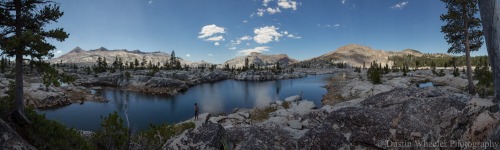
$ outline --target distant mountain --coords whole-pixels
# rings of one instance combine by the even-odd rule
[[[228,61],[227,61],[222,65],[224,66],[227,64],[232,67],[235,66],[236,68],[243,67],[245,64],[245,58],[248,58],[249,62],[249,64],[253,64],[257,67],[259,65],[263,67],[266,66],[270,66],[275,65],[278,61],[281,67],[282,66],[287,66],[294,63],[297,63],[298,61],[292,58],[285,54],[269,55],[261,54],[263,53],[252,52],[250,55],[237,57]]]
[[[362,66],[364,61],[366,66],[369,66],[370,62],[376,61],[383,64],[389,63],[387,64],[392,67],[393,62],[389,61],[389,57],[394,56],[401,56],[410,55],[419,57],[426,55],[416,50],[411,49],[407,49],[400,51],[395,51],[375,50],[369,47],[355,44],[351,44],[349,45],[343,46],[334,51],[328,53],[308,60],[303,61],[295,65],[299,66],[304,64],[312,67],[320,67],[328,64],[335,63],[347,63],[348,65],[358,67]],[[448,56],[450,55],[444,54],[430,54],[436,57]]]
[[[51,59],[47,62],[54,63],[74,63],[78,65],[91,65],[97,62],[98,57],[106,58],[106,62],[110,65],[115,61],[116,57],[121,58],[124,63],[134,62],[136,58],[139,62],[139,63],[143,61],[143,57],[148,63],[151,61],[151,63],[157,65],[159,62],[162,67],[167,61],[171,60],[170,59],[170,55],[163,52],[143,52],[139,50],[135,50],[131,51],[123,49],[113,50],[109,50],[103,47],[96,49],[87,51],[80,48],[81,47],[77,47],[69,52],[57,58]],[[196,66],[200,64],[212,64],[204,61],[198,62],[193,62],[184,60],[178,57],[178,59],[182,65],[186,64],[190,66]]]

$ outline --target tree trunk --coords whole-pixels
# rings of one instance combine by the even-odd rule
[[[472,76],[472,72],[470,56],[470,47],[469,40],[468,25],[468,21],[465,21],[465,48],[466,60],[467,70],[466,74],[468,79],[468,86],[469,92],[470,94],[474,94],[475,92],[473,80]]]
[[[20,118],[26,121],[26,122],[31,123],[25,116],[24,113],[24,101],[23,80],[23,56],[24,46],[20,46],[18,45],[15,50],[16,54],[15,65],[15,76],[16,74],[15,81],[15,108],[14,112],[18,114]],[[16,13],[16,21],[15,19],[16,25],[16,35],[14,36],[22,36],[22,20],[21,18],[22,4],[20,0],[15,0],[14,2]]]
[[[482,23],[488,54],[493,74],[494,84],[495,97],[495,101],[500,104],[500,11],[499,4],[498,0],[479,0],[479,6]]]

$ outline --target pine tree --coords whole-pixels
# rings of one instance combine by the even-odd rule
[[[141,67],[144,68],[145,68],[147,63],[145,56],[142,58]]]
[[[483,43],[483,33],[481,29],[481,20],[474,16],[478,13],[477,0],[440,0],[445,3],[448,10],[447,14],[440,15],[441,20],[445,21],[446,25],[442,26],[441,32],[445,33],[445,38],[451,46],[448,50],[448,53],[465,53],[466,59],[467,70],[468,84],[469,93],[475,93],[471,67],[470,52],[479,50]]]
[[[4,51],[3,53],[10,57],[15,56],[16,63],[15,68],[16,79],[15,80],[15,110],[25,121],[29,122],[30,121],[25,117],[24,112],[23,71],[23,56],[26,56],[40,60],[46,57],[50,58],[54,56],[50,51],[55,49],[56,47],[50,44],[47,39],[54,39],[61,42],[65,40],[69,35],[61,28],[52,28],[48,31],[46,27],[49,23],[56,22],[63,14],[60,10],[58,4],[54,2],[45,0],[7,0],[3,1],[0,1],[0,36],[0,49]]]
[[[2,57],[0,61],[0,71],[1,73],[5,73],[6,65],[7,65],[6,62],[5,57]]]
[[[139,67],[139,60],[138,62],[137,58],[135,58],[134,63],[134,67],[137,68]]]
[[[103,70],[104,73],[107,69],[108,65],[106,61],[106,57],[103,57],[102,66],[101,66]]]
[[[177,65],[177,61],[176,57],[175,52],[173,49],[170,56],[170,66],[177,68],[176,65]]]
[[[245,65],[244,63],[243,71],[244,71],[248,70],[249,66],[249,61],[248,57],[246,58],[245,59]]]

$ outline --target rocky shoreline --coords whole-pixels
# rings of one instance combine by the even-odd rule
[[[324,97],[321,109],[311,101],[304,100],[299,96],[291,96],[282,100],[274,102],[263,108],[241,109],[235,109],[229,114],[212,115],[207,113],[201,114],[199,120],[189,119],[184,122],[195,122],[195,128],[187,130],[164,143],[163,149],[400,149],[400,143],[405,143],[407,147],[422,149],[430,148],[420,146],[416,143],[423,142],[442,142],[441,148],[468,148],[455,143],[480,143],[500,139],[500,117],[499,106],[493,102],[491,98],[480,98],[476,95],[470,95],[463,91],[466,80],[461,77],[454,77],[450,75],[442,77],[434,77],[429,70],[420,70],[409,73],[409,76],[403,76],[399,73],[391,73],[383,76],[381,85],[372,85],[366,78],[366,71],[358,73],[346,69],[334,71],[342,71],[342,76],[327,86],[328,93]],[[195,84],[232,78],[230,74],[217,73],[211,72],[185,76],[182,74],[161,72],[153,77],[135,74],[127,82],[123,79],[108,77],[114,75],[110,74],[99,76],[89,83],[98,79],[104,83],[114,83],[118,86],[143,86],[156,87],[189,84]],[[73,91],[88,88],[78,86],[87,84],[79,80],[75,85],[71,85],[59,88]],[[46,89],[37,83],[29,85],[28,89],[38,93],[43,93]],[[432,82],[435,86],[425,87],[416,87],[421,82]],[[49,88],[49,91],[56,93],[61,91]],[[488,145],[498,149],[499,145]],[[161,79],[161,77],[174,77],[169,79]],[[88,136],[93,133],[81,132]],[[192,78],[192,82],[184,82]]]
[[[82,103],[86,101],[101,102],[107,102],[107,100],[99,94],[92,92],[106,87],[118,88],[129,91],[153,94],[173,95],[187,90],[193,86],[204,83],[208,83],[231,79],[247,81],[264,81],[290,79],[307,77],[307,75],[326,74],[336,73],[340,69],[321,69],[321,71],[312,69],[304,69],[300,68],[296,71],[291,73],[281,73],[277,74],[267,71],[246,71],[238,74],[234,74],[228,71],[217,70],[211,71],[202,71],[198,69],[194,69],[189,71],[171,70],[167,71],[163,70],[153,73],[149,70],[121,71],[100,73],[95,75],[91,74],[87,75],[81,70],[76,70],[68,68],[63,68],[62,71],[67,72],[77,77],[77,80],[73,83],[58,87],[50,86],[46,87],[41,82],[40,77],[28,75],[24,85],[26,99],[25,103],[27,107],[42,108],[55,107],[68,105],[74,103]],[[0,84],[0,96],[6,96],[5,92],[8,90],[9,81],[14,81],[11,79],[2,77]]]
[[[483,99],[471,96],[461,96],[446,88],[436,87],[419,88],[415,87],[407,88],[396,88],[389,91],[379,93],[367,98],[359,98],[317,108],[312,101],[302,100],[291,97],[284,101],[279,101],[268,106],[272,110],[267,112],[267,119],[259,120],[254,120],[254,115],[261,115],[258,108],[250,109],[235,109],[231,114],[216,116],[205,114],[197,122],[192,119],[187,121],[194,121],[197,125],[195,129],[188,130],[165,143],[164,149],[218,149],[222,148],[237,149],[354,149],[358,148],[373,149],[381,149],[402,148],[392,143],[407,142],[414,144],[410,147],[426,149],[415,144],[424,141],[439,141],[446,142],[441,148],[465,148],[459,145],[453,145],[449,142],[485,142],[500,135],[498,124],[500,124],[498,106],[489,99]]]
[[[31,77],[27,80],[35,82],[29,82],[25,81],[23,86],[24,86],[25,105],[28,107],[39,108],[46,108],[63,106],[68,105],[74,103],[84,103],[85,101],[98,102],[108,102],[105,98],[97,94],[95,94],[87,87],[70,84],[64,84],[58,87],[50,86],[46,87],[45,85],[40,82],[38,82],[39,78],[37,77]],[[9,90],[8,85],[14,80],[12,79],[0,77],[0,97],[8,96],[6,92]]]
[[[422,142],[441,142],[440,148],[469,148],[466,144],[486,142],[500,138],[500,114],[498,104],[493,103],[491,98],[482,99],[475,95],[470,95],[462,91],[464,78],[448,76],[433,78],[429,70],[419,70],[406,77],[396,73],[392,73],[385,76],[381,85],[373,85],[363,77],[363,73],[357,73],[346,71],[345,79],[327,87],[329,93],[340,94],[341,100],[325,99],[323,107],[317,108],[312,101],[303,100],[298,96],[293,96],[281,101],[274,102],[265,108],[241,109],[235,109],[231,114],[214,116],[203,114],[200,120],[186,120],[195,122],[197,128],[189,130],[169,140],[164,145],[164,149],[219,149],[223,148],[236,149],[379,149],[400,149],[401,143],[407,143],[406,147],[424,149],[429,148],[417,145]],[[429,81],[434,82],[435,86],[419,88],[416,84]],[[500,148],[499,143],[490,143],[490,148]],[[257,119],[263,115],[265,119]]]

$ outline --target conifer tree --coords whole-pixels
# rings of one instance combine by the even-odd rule
[[[23,62],[24,56],[35,58],[39,60],[53,57],[51,51],[55,49],[56,47],[49,43],[47,39],[53,39],[62,42],[70,35],[61,28],[56,28],[48,30],[46,27],[49,23],[56,22],[63,14],[60,10],[58,5],[54,2],[46,0],[2,0],[0,3],[0,42],[0,49],[4,51],[3,53],[10,57],[15,57],[15,79],[15,112],[21,116],[25,121],[29,122],[30,121],[25,117],[24,112],[23,71]]]
[[[471,63],[470,56],[471,51],[477,51],[482,46],[483,42],[483,33],[481,27],[481,20],[475,16],[479,10],[477,4],[477,0],[440,0],[445,3],[448,11],[447,13],[440,16],[440,19],[446,22],[446,25],[442,26],[441,32],[445,33],[445,38],[451,46],[448,50],[448,53],[465,53],[466,59],[467,72],[468,84],[468,89],[471,94],[475,93],[473,80],[472,75]]]

